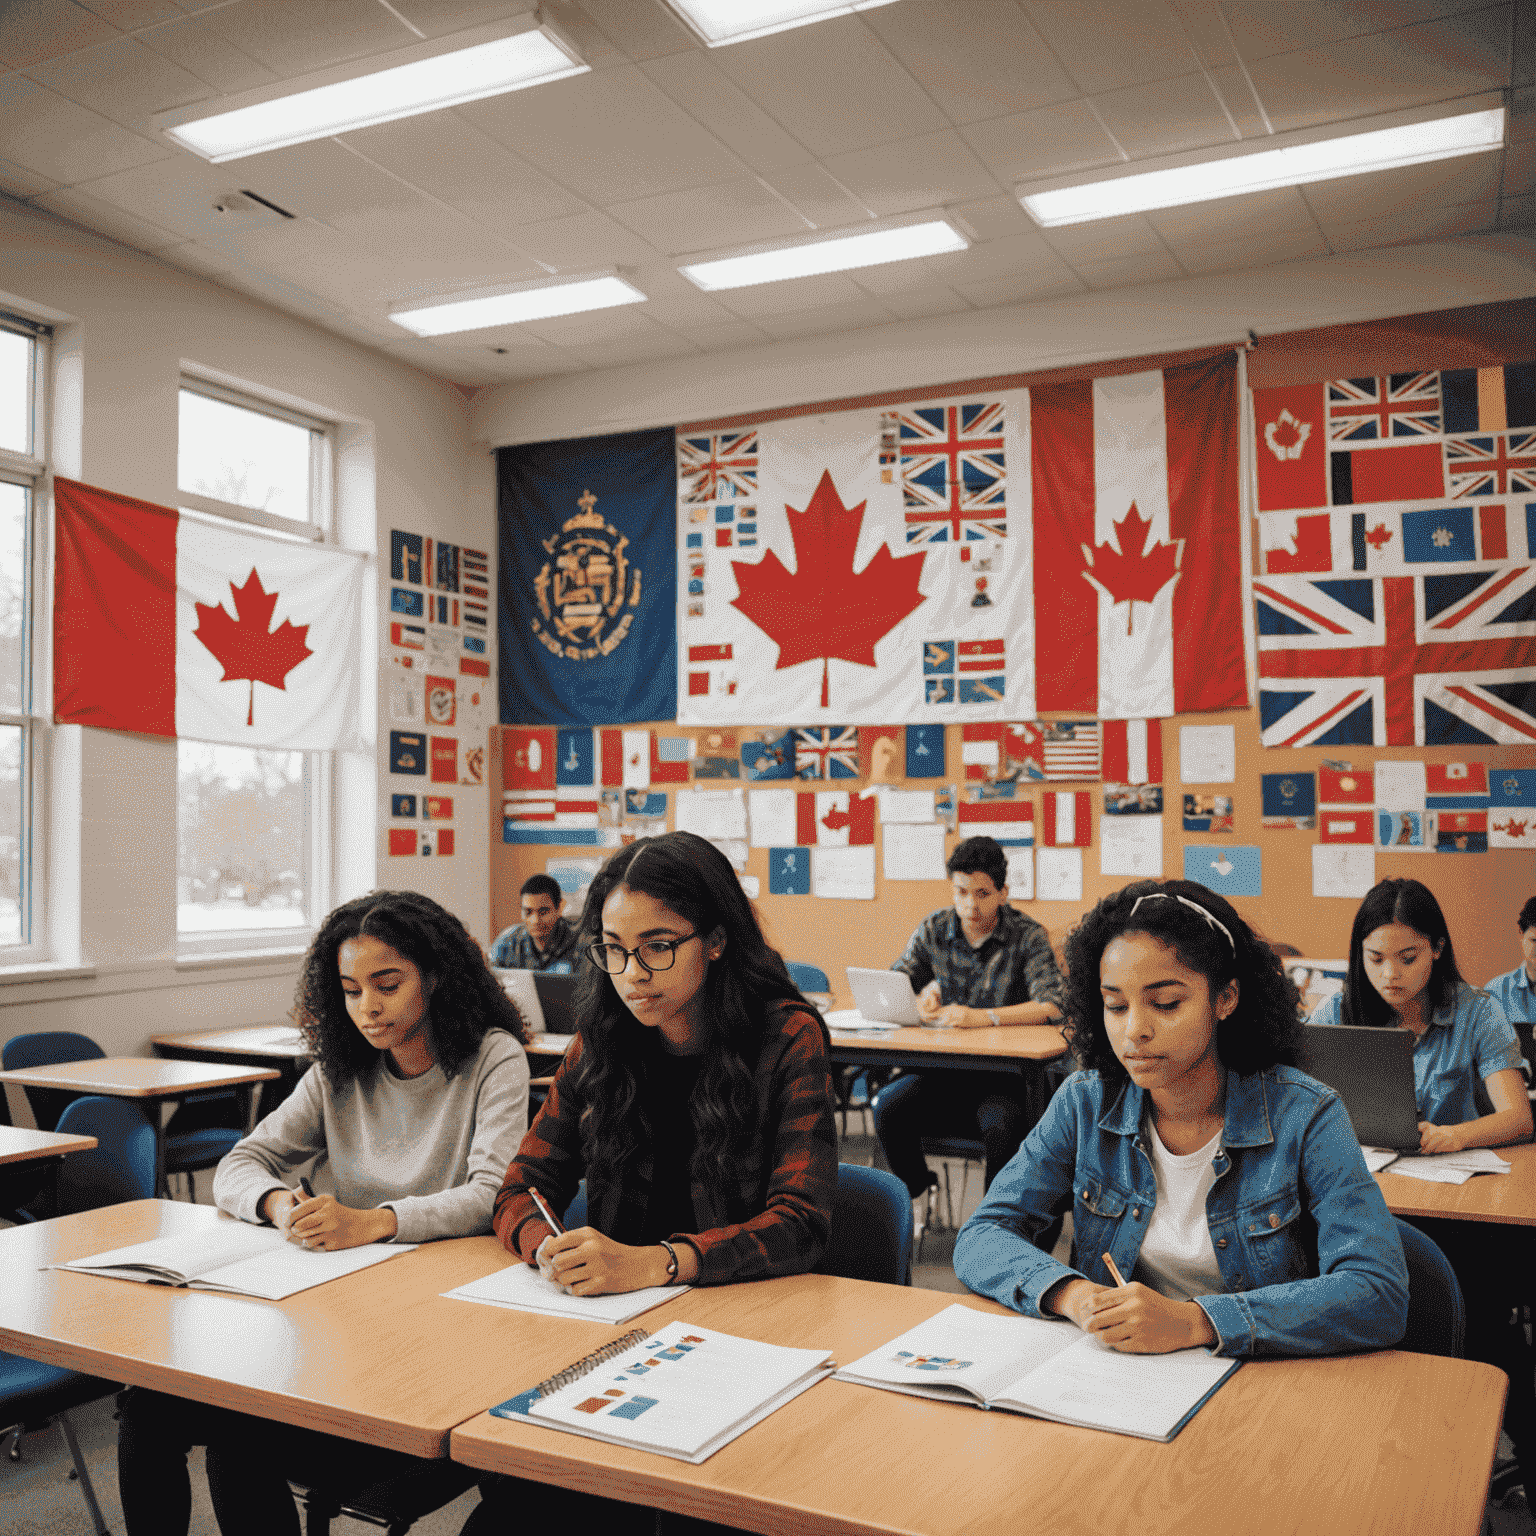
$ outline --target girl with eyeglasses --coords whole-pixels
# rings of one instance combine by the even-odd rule
[[[1155,1354],[1203,1344],[1222,1356],[1322,1354],[1390,1346],[1402,1337],[1407,1320],[1407,1276],[1401,1241],[1337,1094],[1296,1068],[1302,1035],[1297,993],[1274,954],[1224,899],[1195,882],[1136,883],[1100,901],[1067,939],[1069,1037],[1083,1070],[1068,1079],[958,1237],[954,1269],[968,1287],[1032,1317],[1066,1317],[1117,1350]],[[1034,1242],[1070,1206],[1075,1221],[1070,1265],[1061,1263]]]
[[[807,1272],[821,1256],[828,1240],[838,1161],[826,1027],[794,986],[779,955],[767,945],[734,870],[714,845],[691,833],[675,832],[631,844],[611,857],[591,884],[581,923],[587,956],[574,1000],[579,1030],[496,1198],[494,1229],[508,1249],[578,1295],[598,1295],[669,1284],[716,1284]],[[652,1532],[653,1510],[513,1478],[483,1480],[481,1503],[462,1533],[473,1536],[548,1517],[613,1532]],[[586,1177],[587,1221],[560,1236],[543,1220],[532,1190],[558,1215]],[[707,1528],[667,1516],[668,1532]]]

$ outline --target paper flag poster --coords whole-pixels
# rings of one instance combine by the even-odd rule
[[[622,733],[623,745],[623,770],[622,785],[626,788],[647,788],[651,782],[652,752],[651,733],[647,730],[626,730]]]
[[[1420,810],[1391,810],[1379,807],[1376,814],[1377,848],[1398,852],[1422,852],[1434,847],[1436,813]]]
[[[1371,844],[1375,842],[1375,813],[1373,809],[1325,809],[1319,813],[1321,843],[1348,843]]]
[[[775,847],[769,850],[769,892],[774,895],[811,895],[811,849],[802,847]]]
[[[1492,774],[1490,788],[1489,847],[1496,848],[1536,849],[1536,769],[1512,770],[1498,769]]]
[[[425,775],[427,771],[427,737],[420,732],[390,731],[389,736],[389,773],[404,775]]]
[[[945,880],[945,829],[941,824],[930,822],[926,824],[891,823],[884,827],[882,833],[883,875],[886,880],[917,881],[921,880],[940,881]]]
[[[1036,851],[1036,900],[1080,903],[1083,898],[1083,857],[1081,849],[1042,847]]]
[[[1186,844],[1183,853],[1183,873],[1186,880],[1197,882],[1225,896],[1259,896],[1263,894],[1261,849],[1251,845],[1218,845]]]
[[[652,736],[651,747],[650,783],[687,783],[690,777],[689,766],[694,750],[693,738],[684,736]]]
[[[991,800],[977,803],[962,801],[958,807],[958,829],[962,837],[988,836],[1005,848],[1034,846],[1033,801]]]
[[[900,776],[903,753],[902,728],[897,725],[859,728],[859,776],[869,782],[878,783],[891,782]]]
[[[797,793],[797,842],[805,845],[834,846],[872,846],[874,842],[875,805],[873,800],[850,795],[849,791],[819,791]]]
[[[1159,816],[1105,817],[1099,820],[1101,874],[1144,878],[1160,878],[1163,870],[1163,819],[1160,815]]]
[[[503,789],[554,789],[556,782],[556,731],[551,728],[536,729],[510,728],[502,732],[502,767]]]
[[[906,778],[942,778],[945,773],[945,726],[936,724],[918,724],[906,726]]]
[[[1231,833],[1234,829],[1232,800],[1230,796],[1201,793],[1186,793],[1183,797],[1183,829],[1187,832],[1216,833]]]
[[[1435,812],[1436,839],[1435,846],[1437,852],[1482,853],[1488,850],[1488,811],[1444,810]]]
[[[786,731],[781,735],[765,741],[750,741],[743,743],[739,750],[748,781],[758,781],[793,778],[795,774],[795,744],[793,731]]]
[[[1313,896],[1358,899],[1366,895],[1376,882],[1374,849],[1368,846],[1331,846],[1319,844],[1312,848]]]
[[[1101,723],[1102,749],[1101,773],[1106,780],[1133,785],[1160,784],[1163,779],[1160,721],[1156,720],[1131,719],[1127,720],[1107,720]]]
[[[1447,809],[1476,810],[1488,808],[1490,794],[1487,766],[1480,762],[1455,762],[1426,765],[1426,808],[1441,810]]]
[[[1319,769],[1319,804],[1326,806],[1368,806],[1375,803],[1374,776],[1370,770],[1330,767],[1325,764]]]
[[[1261,775],[1262,799],[1262,822],[1265,827],[1310,829],[1316,826],[1316,792],[1314,776],[1309,772]]]
[[[1041,840],[1044,845],[1056,847],[1085,847],[1091,844],[1091,808],[1092,796],[1089,792],[1057,791],[1045,794],[1043,798],[1043,834]]]
[[[589,728],[560,728],[557,737],[556,762],[556,785],[591,788],[596,785],[596,764],[594,746],[594,732]]]

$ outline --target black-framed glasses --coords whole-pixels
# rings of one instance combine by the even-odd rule
[[[696,931],[682,939],[650,939],[630,950],[616,943],[595,943],[587,946],[587,952],[598,968],[612,975],[620,974],[626,969],[630,955],[634,956],[648,972],[659,972],[673,968],[677,947],[703,935]]]

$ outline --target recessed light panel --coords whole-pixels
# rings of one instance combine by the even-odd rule
[[[742,287],[807,276],[854,269],[967,249],[969,242],[944,219],[781,247],[754,253],[702,261],[679,267],[679,271],[699,288],[709,291]]]
[[[888,4],[895,0],[854,0],[837,3],[826,0],[666,0],[671,8],[696,35],[709,46],[723,46]]]
[[[390,320],[419,336],[434,336],[543,319],[645,301],[648,296],[616,276],[609,275],[455,300],[390,313]]]

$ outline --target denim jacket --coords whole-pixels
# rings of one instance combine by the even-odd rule
[[[1405,1333],[1408,1301],[1407,1269],[1394,1220],[1366,1165],[1342,1102],[1333,1091],[1295,1068],[1276,1066],[1247,1076],[1227,1076],[1224,1126],[1206,1212],[1225,1291],[1195,1298],[1219,1335],[1215,1353],[1228,1356],[1322,1354],[1394,1345]],[[1123,1274],[1131,1277],[1155,1204],[1155,1178],[1143,1123],[1145,1090],[1082,1070],[1068,1079],[958,1236],[954,1262],[957,1275],[969,1288],[1030,1316],[1042,1316],[1040,1301],[1057,1282],[1076,1277],[1112,1284],[1101,1255],[1109,1251]],[[1074,1218],[1073,1267],[1063,1265],[1031,1242],[1070,1203]]]

